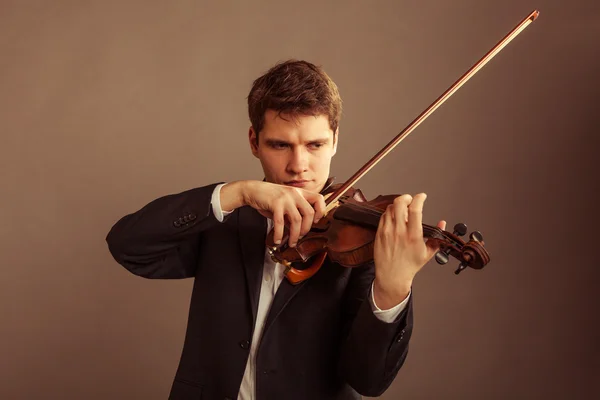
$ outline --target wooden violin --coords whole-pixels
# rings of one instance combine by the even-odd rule
[[[310,231],[303,237],[299,239],[295,247],[289,247],[287,241],[289,232],[286,227],[280,246],[274,243],[274,230],[269,231],[266,242],[270,254],[273,260],[286,266],[285,277],[293,284],[299,283],[313,276],[321,267],[327,257],[345,267],[360,267],[372,262],[375,237],[380,219],[387,207],[398,195],[380,195],[372,200],[367,200],[361,191],[353,186],[363,176],[469,79],[526,27],[538,17],[540,11],[534,10],[514,28],[390,142],[343,184],[333,185],[333,178],[328,180],[321,192],[325,198],[326,208],[325,214],[318,222],[313,224]],[[490,262],[490,255],[485,248],[482,234],[477,231],[470,233],[468,243],[460,238],[467,233],[467,226],[462,223],[454,225],[453,234],[434,226],[422,224],[424,239],[436,242],[440,247],[434,258],[440,264],[446,264],[451,256],[460,261],[456,274],[467,268],[482,269]]]

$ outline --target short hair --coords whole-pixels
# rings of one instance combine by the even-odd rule
[[[254,81],[248,96],[248,113],[253,128],[257,135],[261,132],[264,126],[264,118],[266,111],[270,109],[282,114],[288,114],[292,116],[309,115],[315,116],[324,115],[328,117],[330,127],[335,133],[338,128],[342,112],[342,101],[337,86],[321,67],[306,61],[290,59],[276,64],[265,73]]]

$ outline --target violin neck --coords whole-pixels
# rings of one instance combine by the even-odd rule
[[[377,230],[383,211],[379,209],[365,205],[360,205],[352,203],[345,203],[335,209],[333,216],[334,219],[365,227],[370,229]],[[436,227],[426,224],[422,224],[424,237],[432,237],[440,233],[440,229]]]

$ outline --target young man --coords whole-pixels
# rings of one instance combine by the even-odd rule
[[[195,278],[182,357],[169,396],[171,400],[212,399],[276,400],[315,399],[360,399],[360,395],[379,396],[389,387],[405,360],[412,331],[412,306],[411,285],[416,274],[438,250],[423,241],[422,212],[425,194],[399,196],[381,217],[374,245],[374,263],[364,267],[346,268],[327,260],[314,276],[294,286],[284,276],[284,268],[272,260],[265,246],[266,235],[273,228],[275,241],[284,238],[284,224],[289,228],[288,245],[293,247],[324,214],[325,202],[321,192],[328,180],[331,160],[338,147],[341,100],[336,86],[322,69],[308,62],[292,60],[276,65],[255,81],[248,97],[248,107],[251,124],[248,137],[252,153],[262,164],[264,180],[216,183],[161,197],[119,220],[107,235],[109,249],[116,261],[136,276],[156,279]],[[445,221],[437,225],[445,230]]]

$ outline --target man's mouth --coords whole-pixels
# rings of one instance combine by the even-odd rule
[[[310,181],[311,180],[294,180],[286,182],[285,181],[285,185],[297,187],[303,187],[307,185]]]

